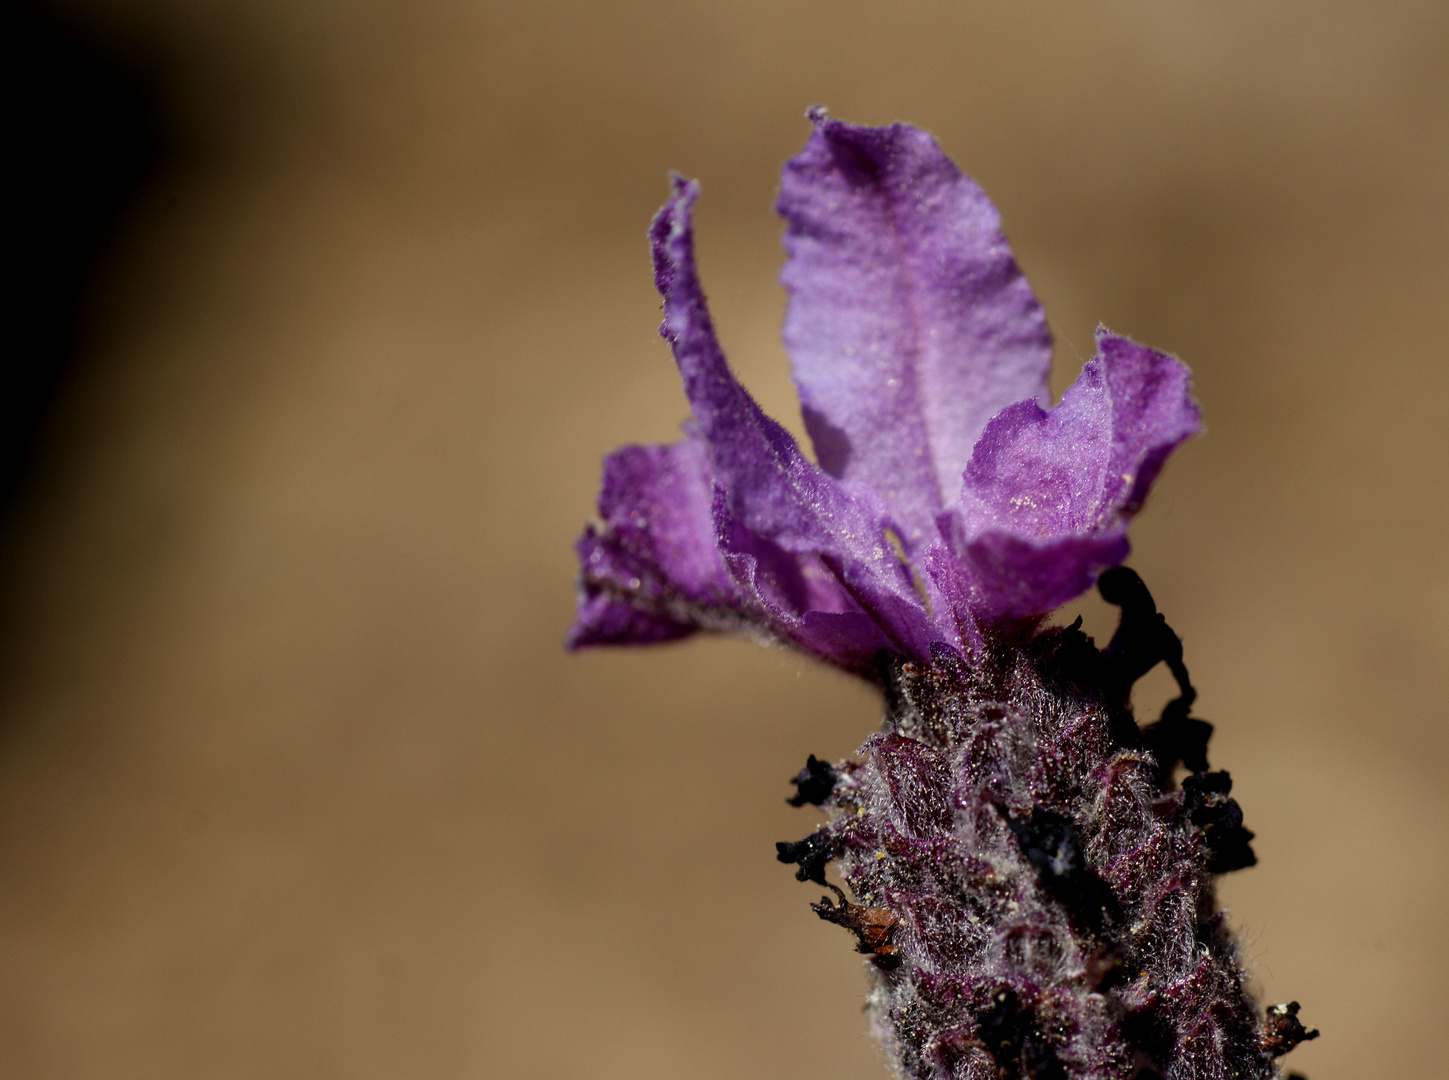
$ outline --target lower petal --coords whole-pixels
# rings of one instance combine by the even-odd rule
[[[973,614],[987,623],[1044,614],[1088,590],[1102,571],[1123,561],[1130,550],[1124,526],[1092,536],[1065,536],[1041,542],[1002,532],[987,532],[968,543],[962,554],[975,586],[970,604]]]

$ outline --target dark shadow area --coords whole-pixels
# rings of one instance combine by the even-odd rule
[[[0,395],[0,520],[8,522],[51,404],[73,367],[91,279],[130,200],[163,160],[168,149],[156,71],[45,4],[10,2],[3,4],[4,99],[10,103],[7,133],[10,185],[6,251],[8,280],[4,292],[6,391]]]

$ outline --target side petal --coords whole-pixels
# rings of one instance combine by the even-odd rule
[[[1189,369],[1174,357],[1139,344],[1099,327],[1095,335],[1108,391],[1114,403],[1114,448],[1108,476],[1110,486],[1106,497],[1119,503],[1127,514],[1134,514],[1141,508],[1152,485],[1173,449],[1202,430],[1200,410],[1192,396]]]
[[[684,636],[701,627],[714,627],[747,616],[743,595],[730,577],[716,545],[711,510],[711,484],[707,451],[696,438],[689,438],[669,446],[627,446],[606,457],[598,507],[603,528],[588,527],[576,546],[580,561],[580,594],[577,620],[566,640],[570,648],[601,644],[649,643]]]
[[[976,584],[967,567],[940,537],[932,541],[916,556],[915,563],[919,570],[925,588],[931,599],[934,623],[942,629],[938,639],[957,649],[973,650],[985,643],[975,608]]]
[[[763,612],[770,636],[820,656],[850,671],[867,672],[880,649],[899,651],[901,646],[883,632],[878,620],[866,614],[840,584],[833,572],[815,555],[792,555],[730,520],[722,499],[718,505],[721,550],[735,580],[756,608]]]
[[[989,419],[1011,402],[1029,398],[1045,402],[1052,343],[1044,315],[1007,245],[997,212],[979,186],[958,171],[929,134],[905,124],[873,129],[833,121],[817,110],[815,131],[803,152],[785,166],[777,210],[788,222],[783,243],[789,257],[781,278],[790,295],[784,330],[806,423],[822,466],[832,475],[863,480],[879,492],[903,526],[911,549],[935,536],[934,517],[954,499],[974,444]]]
[[[649,611],[604,591],[596,584],[586,582],[582,585],[576,611],[576,619],[565,640],[566,647],[572,650],[601,645],[637,645],[661,643],[689,636],[700,628],[693,623],[680,621],[668,615]]]
[[[965,556],[976,580],[969,606],[984,623],[1033,617],[1050,611],[1086,591],[1103,571],[1123,561],[1131,550],[1123,524],[1096,535],[1068,535],[1041,543],[1003,532],[988,532],[966,545]]]
[[[1101,571],[1127,557],[1126,527],[1172,450],[1201,429],[1198,407],[1191,396],[1189,371],[1177,359],[1098,329],[1098,352],[1055,408],[1045,411],[1034,401],[1022,401],[1004,409],[988,423],[965,471],[960,503],[945,522],[954,548],[975,581],[973,608],[985,620],[1026,617],[1048,611],[1086,589]]]
[[[806,458],[787,431],[765,414],[733,376],[716,338],[695,267],[690,214],[698,193],[697,185],[676,177],[672,197],[656,218],[651,230],[657,287],[664,299],[665,318],[660,333],[671,344],[700,437],[708,444],[715,482],[723,492],[730,518],[749,532],[791,555],[816,557],[864,613],[874,620],[895,649],[923,656],[932,634],[926,609],[914,592],[909,572],[888,540],[889,519],[877,496],[863,485],[838,482]]]

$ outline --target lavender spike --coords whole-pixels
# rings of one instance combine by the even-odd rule
[[[926,133],[906,125],[858,128],[811,109],[815,135],[786,169],[778,210],[787,218],[787,340],[818,465],[759,407],[734,377],[716,338],[694,262],[691,213],[699,189],[679,177],[650,234],[664,323],[694,413],[683,440],[668,447],[627,447],[606,459],[600,519],[579,541],[580,599],[569,647],[660,643],[706,629],[792,646],[874,683],[886,702],[883,726],[846,762],[807,761],[788,802],[824,808],[827,822],[802,840],[775,845],[798,879],[831,890],[812,911],[851,932],[871,971],[870,1016],[896,1075],[904,1080],[1275,1080],[1280,1056],[1319,1034],[1301,1024],[1297,1001],[1260,1011],[1248,991],[1237,944],[1213,895],[1216,876],[1257,862],[1227,771],[1208,771],[1210,724],[1190,714],[1196,698],[1179,641],[1126,559],[1128,526],[1173,450],[1201,428],[1187,368],[1174,358],[1099,329],[1097,353],[1057,406],[1045,407],[1050,340],[1043,315],[1003,236],[995,208]],[[1122,611],[1118,631],[1101,651],[1079,627],[1044,627],[1045,615],[1093,585]],[[1129,703],[1134,682],[1164,662],[1180,687],[1157,721],[1139,729]],[[832,862],[852,895],[826,877]]]

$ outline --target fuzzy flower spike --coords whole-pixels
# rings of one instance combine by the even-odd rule
[[[812,110],[815,130],[804,151],[786,165],[777,209],[786,220],[786,341],[817,465],[736,381],[718,344],[694,263],[691,216],[698,186],[679,177],[650,234],[664,324],[693,414],[679,443],[621,448],[605,460],[598,524],[579,538],[581,595],[569,646],[658,643],[705,630],[740,632],[790,645],[879,684],[886,700],[884,727],[844,763],[808,762],[791,803],[823,807],[828,820],[805,840],[777,845],[779,859],[833,893],[812,906],[820,917],[849,929],[870,961],[872,1021],[898,1077],[1221,1080],[1278,1076],[1277,1057],[1307,1037],[1294,1002],[1258,1014],[1212,888],[1213,876],[1255,861],[1227,773],[1207,771],[1208,724],[1189,715],[1194,696],[1179,644],[1135,574],[1119,565],[1129,552],[1126,530],[1171,451],[1201,428],[1186,369],[1177,359],[1099,329],[1096,354],[1057,406],[1049,407],[1050,336],[1041,308],[1012,256],[993,205],[924,132],[910,126],[854,127]],[[1101,651],[1076,628],[1043,627],[1044,616],[1094,584],[1123,611],[1118,633]],[[1159,661],[1168,663],[1183,692],[1144,730],[1131,715],[1131,684]],[[855,899],[824,877],[833,862]]]

